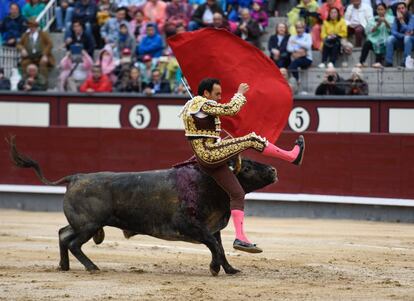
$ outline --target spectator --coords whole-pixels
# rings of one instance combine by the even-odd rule
[[[9,11],[11,4],[17,4],[19,8],[19,10],[20,12],[26,3],[26,1],[24,0],[3,0],[1,1],[0,2],[0,22],[2,21],[9,15]]]
[[[388,38],[386,44],[386,50],[385,67],[392,67],[393,63],[393,58],[394,48],[404,49],[403,62],[401,62],[401,66],[405,67],[405,61],[411,54],[412,49],[414,41],[414,15],[408,12],[406,4],[402,2],[397,5],[396,12],[397,10],[397,15],[392,25],[391,34]]]
[[[305,24],[301,21],[296,22],[296,30],[297,34],[290,37],[288,41],[287,51],[291,53],[292,58],[291,59],[292,61],[288,68],[291,72],[293,77],[298,81],[299,77],[298,68],[307,69],[312,63],[312,40],[310,34],[305,32]]]
[[[1,37],[5,46],[14,47],[19,42],[22,35],[25,31],[27,27],[26,25],[26,21],[23,16],[20,15],[20,11],[19,6],[15,3],[10,4],[10,12],[8,16],[0,23],[0,27]]]
[[[113,9],[114,11],[115,9],[115,5],[110,3],[110,1],[108,0],[100,0],[98,6],[97,15],[97,23],[99,27],[102,27],[111,17]]]
[[[365,62],[369,52],[371,50],[375,53],[376,61],[373,65],[374,68],[381,68],[385,52],[385,48],[386,42],[390,34],[391,30],[391,26],[394,20],[394,15],[386,14],[387,10],[385,4],[379,3],[376,8],[377,16],[368,23],[366,29],[366,33],[367,39],[363,46],[359,64],[357,64],[357,67],[361,67],[365,65]]]
[[[117,91],[122,92],[130,92],[141,93],[142,91],[142,83],[139,69],[136,67],[132,67],[126,75],[126,79],[124,76],[117,84]]]
[[[146,27],[147,23],[145,20],[145,18],[142,10],[138,10],[135,15],[134,19],[130,21],[129,26],[130,24],[130,31],[134,36],[137,42],[139,44],[146,35]]]
[[[99,56],[96,65],[99,65],[101,70],[102,74],[108,78],[114,83],[116,82],[116,78],[114,74],[114,71],[116,67],[116,64],[114,58],[112,49],[110,45],[107,45],[100,51]]]
[[[148,83],[151,81],[152,71],[155,67],[155,63],[152,59],[151,55],[144,55],[142,59],[142,62],[139,62],[136,64],[140,71],[141,77],[143,83]]]
[[[77,0],[74,7],[73,20],[78,20],[84,25],[85,31],[88,36],[94,36],[93,29],[96,25],[97,19],[96,20],[97,11],[97,7],[95,2],[91,0]],[[71,27],[70,25],[66,27],[65,38],[71,35]]]
[[[311,28],[317,23],[319,19],[319,15],[318,11],[319,7],[317,2],[314,0],[301,0],[299,4],[289,11],[287,15],[288,17],[288,23],[290,24],[289,33],[292,35],[296,34],[295,25],[297,21],[301,21],[306,25],[305,31],[310,33]]]
[[[55,9],[56,30],[58,31],[62,31],[66,29],[68,27],[70,27],[70,23],[72,22],[74,7],[73,6],[73,0],[61,0],[57,2]]]
[[[129,29],[127,23],[122,23],[120,26],[119,32],[119,36],[116,41],[115,48],[115,56],[116,58],[120,58],[122,50],[124,49],[135,50],[136,44],[134,37],[130,34]]]
[[[362,70],[357,67],[352,69],[352,73],[350,78],[346,81],[345,85],[346,89],[346,95],[368,95],[368,83],[363,79]]]
[[[161,56],[162,55],[163,45],[163,41],[161,36],[157,31],[157,26],[153,23],[147,23],[146,35],[137,48],[138,52],[137,53],[138,56],[142,56],[147,54],[151,55],[152,58],[157,58]]]
[[[217,12],[218,12],[224,16],[223,12],[219,6],[217,5],[216,0],[207,0],[207,2],[203,4],[198,6],[193,15],[189,24],[189,30],[192,31],[196,30],[203,27],[212,26],[213,22],[213,14]]]
[[[280,72],[285,79],[289,85],[291,89],[293,94],[297,94],[298,90],[298,87],[297,82],[294,78],[290,78],[288,72],[289,71],[285,68],[279,68]]]
[[[0,67],[0,90],[10,90],[11,88],[11,83],[9,79],[5,77],[4,72],[4,68]]]
[[[336,70],[333,66],[329,66],[326,70],[325,73],[324,78],[322,82],[317,88],[315,92],[316,95],[345,95],[345,85],[344,81],[338,74]]]
[[[171,91],[170,86],[168,82],[162,80],[160,71],[157,69],[153,69],[152,74],[151,81],[147,84],[145,84],[144,91],[145,94],[149,96],[156,94],[163,93],[171,93]]]
[[[224,18],[222,14],[218,12],[217,12],[213,14],[213,22],[212,27],[218,29],[224,29],[228,31],[231,31],[230,25],[228,21]]]
[[[133,17],[137,11],[138,10],[145,5],[146,1],[147,0],[117,0],[116,2],[118,7],[126,7]]]
[[[341,50],[341,40],[347,38],[347,26],[343,18],[341,17],[339,12],[337,8],[331,8],[330,14],[327,20],[323,22],[321,37],[323,39],[322,60],[321,64],[318,66],[323,69],[329,58],[334,66],[338,56]]]
[[[59,85],[58,89],[61,91],[78,92],[81,85],[88,77],[91,73],[92,68],[93,64],[93,60],[85,50],[83,50],[80,55],[68,52],[65,57],[61,60],[60,65]]]
[[[249,10],[247,8],[243,8],[241,11],[240,15],[241,17],[241,21],[238,26],[235,33],[237,35],[247,42],[259,48],[260,50],[260,41],[259,41],[261,34],[260,28],[257,22],[255,21],[251,18]]]
[[[94,65],[92,69],[92,75],[88,77],[88,78],[80,87],[80,92],[94,93],[95,92],[112,92],[112,84],[110,80],[106,75],[102,74],[102,70],[100,65]]]
[[[158,31],[162,32],[163,30],[166,19],[166,6],[167,6],[165,2],[161,0],[148,0],[144,6],[143,5],[143,10],[144,14],[147,19],[148,22],[155,23],[158,27]]]
[[[266,12],[262,9],[263,1],[261,0],[254,0],[253,2],[251,14],[251,18],[256,21],[259,25],[262,34],[267,27],[268,25],[268,16]]]
[[[128,26],[128,24],[126,20],[126,9],[124,8],[118,8],[116,11],[116,16],[110,19],[102,26],[100,30],[101,36],[105,43],[106,44],[114,44],[116,43],[118,38],[119,38],[120,28],[121,24],[126,24],[124,25]]]
[[[72,29],[71,34],[72,35],[65,39],[66,50],[70,50],[71,45],[78,44],[82,45],[82,48],[88,53],[91,58],[93,58],[95,46],[95,42],[93,36],[88,36],[88,35],[84,30],[83,24],[78,20],[74,20],[72,24]]]
[[[284,23],[277,24],[275,34],[270,37],[268,44],[268,48],[270,55],[270,57],[275,63],[279,68],[287,68],[290,64],[290,54],[287,50],[287,46],[290,36],[288,32],[288,26]]]
[[[18,90],[27,92],[30,91],[46,91],[47,89],[46,79],[38,72],[38,67],[34,64],[31,64],[27,65],[25,74],[23,78],[18,84]]]
[[[362,40],[365,35],[365,29],[370,20],[373,19],[373,14],[372,7],[368,5],[360,2],[362,0],[351,0],[351,4],[347,8],[345,14],[345,20],[348,27],[348,34],[355,34],[355,47],[362,47]]]
[[[121,53],[121,57],[120,62],[116,67],[114,71],[114,73],[117,79],[116,83],[116,87],[118,87],[120,83],[121,82],[125,82],[127,81],[129,77],[129,73],[130,69],[134,67],[134,63],[133,63],[131,54],[132,54],[131,50],[127,48],[124,48]]]
[[[313,49],[320,50],[322,45],[321,32],[321,26],[320,22],[327,20],[331,8],[335,7],[339,10],[341,18],[344,14],[344,8],[342,4],[341,0],[327,0],[318,10],[320,21],[314,25],[311,31],[313,44]]]
[[[29,2],[24,5],[22,11],[22,16],[28,20],[32,18],[35,18],[40,15],[40,14],[43,10],[45,8],[45,4],[41,2],[39,1],[41,0],[29,0]]]
[[[21,57],[21,65],[24,75],[28,69],[29,64],[34,64],[39,67],[41,74],[47,82],[48,76],[48,69],[54,67],[55,61],[52,52],[53,45],[48,33],[39,30],[39,26],[38,22],[34,19],[30,19],[27,23],[29,30],[25,33],[23,35],[17,47],[20,51]]]
[[[184,86],[182,82],[183,75],[178,63],[177,59],[175,57],[171,57],[173,58],[170,58],[168,64],[166,68],[166,74],[165,79],[169,82],[171,91],[172,91],[177,94],[185,94],[186,91]]]
[[[188,26],[192,13],[192,8],[186,1],[182,0],[172,0],[171,2],[167,4],[166,11],[166,22],[175,25],[179,24],[183,24],[186,26]]]

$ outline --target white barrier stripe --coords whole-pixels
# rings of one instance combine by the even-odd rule
[[[395,206],[399,206],[414,207],[414,199],[387,198],[371,197],[346,196],[330,195],[308,194],[269,193],[254,192],[246,195],[246,199],[251,200],[274,201],[299,202],[335,203],[340,204],[353,204],[372,205]],[[18,185],[0,184],[0,192],[24,193],[55,194],[64,194],[66,191],[66,187],[62,186],[51,186],[29,185]]]

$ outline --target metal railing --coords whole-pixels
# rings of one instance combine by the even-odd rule
[[[48,3],[44,9],[41,13],[36,19],[36,20],[40,25],[43,31],[49,31],[50,27],[53,23],[55,19],[55,9],[57,4],[57,0],[49,0]]]

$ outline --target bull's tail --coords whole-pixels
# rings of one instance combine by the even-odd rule
[[[56,181],[52,182],[45,178],[41,169],[38,163],[29,157],[25,155],[18,152],[15,141],[15,136],[10,136],[8,140],[6,137],[6,141],[9,145],[10,149],[10,155],[11,159],[15,166],[22,168],[33,168],[39,178],[44,184],[51,185],[58,185],[64,183],[70,182],[71,177],[69,176],[64,177]]]

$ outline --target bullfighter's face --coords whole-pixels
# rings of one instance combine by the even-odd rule
[[[221,95],[222,93],[221,86],[217,84],[214,84],[211,92],[210,92],[206,90],[204,92],[204,97],[210,100],[212,100],[217,101],[217,102],[221,100]]]

